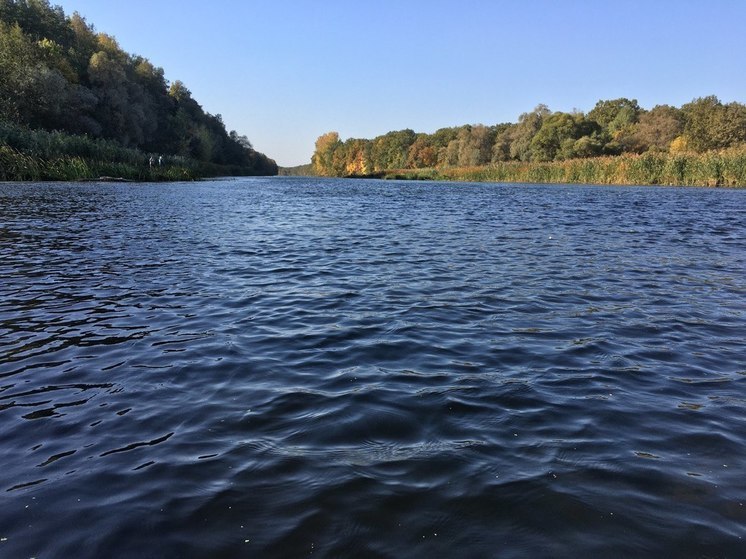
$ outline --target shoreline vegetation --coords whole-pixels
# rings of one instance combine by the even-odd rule
[[[93,181],[104,180],[156,182],[165,181],[188,181],[211,177],[254,175],[253,169],[235,165],[222,165],[177,155],[159,155],[132,148],[125,148],[113,141],[66,134],[58,131],[34,130],[24,127],[0,122],[0,181]]]
[[[440,129],[431,134],[417,133],[410,129],[390,132],[372,139],[349,139],[342,141],[337,132],[328,132],[317,139],[310,169],[313,176],[499,182],[616,184],[746,187],[746,105],[737,102],[723,103],[715,96],[695,99],[679,108],[662,104],[646,111],[633,99],[601,100],[588,112],[552,112],[544,104],[520,116],[518,122],[487,126],[480,124]],[[287,174],[299,174],[305,167],[282,170]]]
[[[729,150],[699,154],[672,154],[649,153],[640,155],[632,154],[550,162],[504,162],[481,166],[454,168],[406,169],[385,171],[370,178],[406,180],[424,180],[480,182],[540,183],[619,185],[703,186],[710,187],[727,187],[742,188],[746,186],[746,148],[736,148]]]
[[[61,7],[50,5],[48,0],[0,0],[0,165],[0,180],[97,180],[104,177],[137,181],[191,180],[215,176],[276,175],[278,170],[276,162],[254,149],[247,137],[226,129],[221,116],[205,112],[181,81],[170,83],[165,79],[163,69],[155,67],[146,58],[123,51],[114,37],[96,31],[78,12],[68,17]]]

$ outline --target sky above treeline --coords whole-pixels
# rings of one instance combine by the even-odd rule
[[[368,138],[403,128],[430,133],[442,127],[517,121],[519,115],[544,102],[552,111],[589,111],[599,99],[634,98],[646,109],[658,104],[682,105],[697,97],[716,94],[722,101],[746,101],[746,1],[740,0],[430,0],[214,0],[210,2],[187,0],[50,0],[70,15],[76,10],[100,31],[115,36],[123,50],[146,57],[164,70],[168,81],[181,80],[207,112],[221,114],[228,129],[247,135],[257,149],[286,167],[310,162],[317,136],[334,129],[343,138]]]

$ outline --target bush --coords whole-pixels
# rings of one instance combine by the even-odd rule
[[[177,156],[167,156],[163,158],[164,165],[149,165],[150,158],[158,159],[158,155],[120,146],[114,142],[55,131],[34,130],[5,122],[0,122],[0,180],[8,181],[27,180],[76,180],[103,177],[115,177],[142,181],[193,180],[200,177],[217,176],[238,176],[255,174],[254,168],[218,165]]]

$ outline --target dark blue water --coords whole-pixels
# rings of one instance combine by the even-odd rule
[[[0,184],[0,557],[193,557],[745,557],[746,543],[746,191],[687,189],[370,182],[271,178],[180,184]]]

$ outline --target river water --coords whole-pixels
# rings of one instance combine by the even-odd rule
[[[155,557],[745,557],[746,541],[746,190],[458,184],[271,178],[172,184],[0,184],[0,557]]]

